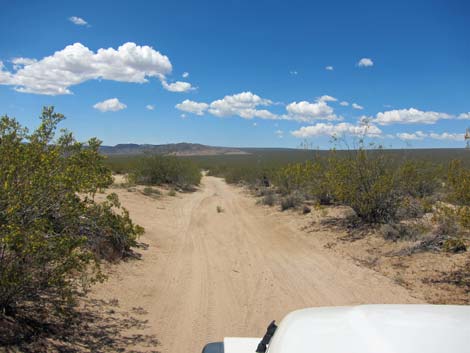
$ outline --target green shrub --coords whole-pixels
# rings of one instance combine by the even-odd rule
[[[450,189],[450,193],[452,201],[459,203],[458,204],[470,206],[470,169],[464,168],[461,161],[453,160],[450,164],[448,170],[448,181]]]
[[[434,194],[439,187],[441,183],[442,168],[441,168],[436,165],[429,162],[410,160],[411,161],[406,161],[399,167],[398,172],[399,184],[402,192],[406,195],[421,198]]]
[[[291,164],[279,169],[275,176],[276,185],[283,196],[295,192],[300,192],[304,194],[306,199],[313,199],[317,201],[321,204],[328,204],[332,202],[332,194],[331,185],[328,179],[330,176],[327,171],[328,161],[323,159],[317,158],[314,162],[308,161],[304,163]]]
[[[329,159],[329,172],[330,176],[328,179],[332,186],[334,198],[343,204],[350,206],[356,213],[358,217],[367,223],[386,223],[395,220],[400,203],[401,197],[398,187],[397,179],[390,159],[383,153],[379,150],[373,154],[363,148],[356,151],[352,151],[348,158],[339,158],[334,156]]]
[[[159,185],[164,184],[173,185],[184,190],[191,190],[194,186],[199,185],[201,178],[201,173],[199,167],[191,161],[180,157],[153,155],[154,156],[141,157],[137,162],[133,170],[130,174],[129,179],[137,184],[150,185]]]
[[[458,219],[457,209],[452,207],[447,206],[443,204],[438,204],[435,209],[433,216],[433,222],[437,225],[435,232],[438,235],[451,236],[455,236],[461,232]]]
[[[422,201],[410,196],[405,196],[401,201],[399,207],[397,211],[397,219],[403,219],[418,218],[423,216],[425,212],[425,209]]]
[[[300,194],[295,192],[293,193],[283,197],[281,200],[281,210],[284,211],[291,208],[296,208],[300,205],[303,200]]]
[[[454,253],[458,253],[467,251],[467,247],[465,241],[461,238],[451,238],[446,240],[445,240],[443,244],[443,250],[447,252]]]
[[[94,202],[94,194],[112,183],[111,172],[103,165],[104,157],[98,153],[100,141],[92,138],[86,146],[76,141],[70,133],[64,132],[55,140],[56,125],[64,118],[51,107],[43,109],[40,126],[31,133],[14,119],[5,116],[0,119],[0,313],[14,314],[17,308],[27,303],[34,306],[52,298],[72,300],[75,293],[85,286],[101,278],[98,265],[100,258],[114,259],[126,255],[136,243],[137,236],[143,232],[142,228],[133,224],[126,210],[121,209],[116,195],[109,195],[105,203]]]

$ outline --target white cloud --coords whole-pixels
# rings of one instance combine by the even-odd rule
[[[377,113],[376,118],[372,121],[381,125],[400,124],[435,124],[438,120],[443,119],[450,119],[453,117],[451,115],[444,113],[437,112],[431,111],[421,111],[414,108],[409,109],[393,110],[382,112]]]
[[[458,119],[465,120],[470,120],[470,112],[466,113],[462,113],[458,115]]]
[[[174,92],[186,92],[194,89],[191,84],[187,82],[177,81],[173,83],[168,83],[164,80],[162,80],[162,84],[163,88],[169,91]]]
[[[239,116],[246,119],[256,118],[269,119],[277,119],[276,115],[264,109],[256,109],[260,106],[268,106],[274,103],[271,100],[262,98],[251,92],[247,91],[233,95],[228,95],[221,99],[212,102],[209,107],[209,112],[213,115],[218,117],[235,116]]]
[[[362,67],[371,67],[375,64],[374,63],[371,58],[361,58],[357,64],[357,66]]]
[[[298,71],[292,70],[289,72],[291,75],[298,75]]]
[[[186,112],[202,116],[209,106],[209,105],[205,103],[201,103],[193,101],[187,99],[182,102],[176,105],[175,107],[180,110]]]
[[[113,112],[125,109],[127,106],[126,104],[122,103],[116,98],[112,98],[101,102],[96,103],[93,107],[94,108],[102,112],[104,112],[113,111]]]
[[[364,107],[356,103],[352,103],[352,105],[351,105],[353,109],[359,110],[363,110],[364,108]]]
[[[258,125],[255,121],[252,125],[255,127]]]
[[[373,125],[362,125],[364,124],[355,125],[348,123],[343,122],[338,124],[324,123],[318,123],[314,125],[310,126],[304,126],[297,130],[291,132],[293,136],[300,138],[304,138],[316,136],[337,136],[344,135],[361,136],[378,137],[383,133],[377,126]]]
[[[146,104],[146,109],[152,111],[155,109],[155,105],[148,104],[147,106]]]
[[[142,83],[147,82],[149,77],[156,77],[166,84],[165,75],[170,74],[172,70],[172,66],[168,57],[148,46],[139,46],[134,43],[128,42],[115,49],[111,48],[105,49],[98,49],[96,53],[80,43],[76,43],[56,52],[52,55],[37,61],[33,59],[19,58],[14,59],[22,67],[12,72],[4,71],[4,67],[0,65],[0,84],[14,86],[16,90],[20,92],[52,95],[71,94],[70,87],[90,80],[101,79],[122,82]],[[188,83],[167,84],[170,90],[188,90]]]
[[[73,16],[69,18],[69,21],[75,24],[76,25],[84,26],[88,25],[87,21],[86,21],[82,18],[75,16]]]
[[[333,112],[333,108],[328,105],[327,102],[319,100],[318,102],[312,103],[307,101],[293,102],[287,105],[286,108],[288,115],[283,117],[286,119],[291,120],[307,121],[320,120],[336,120],[340,119]]]
[[[464,134],[462,133],[452,133],[444,132],[442,133],[430,133],[429,136],[430,138],[440,140],[447,140],[460,141],[464,141]]]
[[[187,72],[183,72],[182,77],[185,78],[189,77],[189,73]]]
[[[396,134],[398,138],[405,141],[418,140],[423,140],[426,136],[427,138],[427,134],[421,131],[417,131],[414,133],[407,133],[405,132]]]
[[[332,66],[327,66],[326,65],[325,70],[329,71],[333,71],[334,69],[334,67]]]
[[[436,133],[432,132],[428,133],[420,131],[417,131],[413,133],[396,133],[397,137],[404,141],[411,140],[422,140],[428,138],[439,140],[443,140],[464,141],[464,133],[448,133],[450,132]]]
[[[328,102],[338,101],[335,97],[324,95],[317,98],[315,102],[302,101],[298,102],[292,102],[286,106],[286,114],[276,114],[266,109],[260,108],[265,106],[278,105],[272,101],[261,97],[249,91],[238,93],[239,94],[228,95],[221,99],[216,100],[208,104],[195,102],[186,100],[176,105],[177,109],[196,114],[201,115],[207,110],[211,114],[218,117],[222,117],[237,116],[246,119],[258,118],[262,119],[279,120],[292,120],[308,122],[315,120],[342,120],[342,118],[335,115],[332,107],[328,106]]]
[[[324,96],[317,97],[316,101],[319,102],[336,102],[337,100],[336,98],[328,95],[322,95]]]
[[[27,65],[35,64],[34,63],[38,60],[29,58],[17,57],[19,58],[13,58],[11,61],[13,65],[14,70],[18,70]],[[0,67],[0,69],[1,71],[2,67]]]
[[[350,104],[346,101],[341,101],[339,104],[342,106],[347,106]]]
[[[284,131],[279,129],[275,131],[275,135],[276,134],[278,138],[283,138],[284,136]]]
[[[281,117],[265,109],[257,109],[261,106],[268,106],[274,104],[271,100],[262,98],[251,92],[248,91],[240,93],[226,96],[222,99],[216,100],[209,104],[201,102],[197,102],[186,100],[180,103],[175,106],[177,109],[199,115],[202,115],[207,109],[210,114],[219,117],[238,116],[245,119],[259,118],[264,119],[279,119]]]

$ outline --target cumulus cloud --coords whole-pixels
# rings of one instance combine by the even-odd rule
[[[278,117],[269,111],[264,109],[258,109],[259,106],[268,106],[274,103],[271,100],[262,98],[259,96],[248,91],[237,94],[228,95],[221,99],[212,102],[209,107],[209,112],[213,115],[218,117],[235,116],[239,116],[246,119],[256,118],[269,119],[275,119]]]
[[[362,67],[371,67],[375,64],[374,63],[371,58],[362,58],[358,61],[357,66]]]
[[[466,113],[462,113],[458,115],[458,119],[465,120],[470,120],[470,112]]]
[[[359,110],[363,110],[364,108],[364,107],[356,103],[352,103],[352,105],[351,105],[353,109]]]
[[[189,73],[187,72],[183,72],[182,77],[185,78],[189,77]]]
[[[350,104],[346,101],[341,101],[339,104],[342,106],[347,106]]]
[[[162,80],[162,84],[163,88],[169,91],[174,92],[186,92],[190,90],[194,89],[191,84],[187,82],[177,81],[173,83],[168,83],[164,80]]]
[[[94,108],[102,112],[106,112],[113,111],[113,112],[121,110],[127,108],[127,105],[121,102],[116,98],[112,98],[101,102],[96,103],[93,107]]]
[[[265,109],[259,109],[259,107],[268,106],[274,104],[271,100],[262,98],[259,96],[248,91],[232,95],[228,95],[223,98],[209,103],[197,102],[186,100],[180,103],[175,106],[177,109],[199,115],[203,115],[206,110],[211,114],[218,117],[238,116],[245,119],[259,118],[264,119],[277,119],[280,117]]]
[[[30,65],[35,63],[37,61],[36,59],[19,57],[18,58],[14,58],[10,61],[13,65],[14,70],[18,70],[26,65]],[[2,69],[0,66],[0,70]]]
[[[209,106],[208,104],[204,103],[197,102],[186,99],[182,102],[178,104],[175,106],[177,109],[182,111],[187,112],[198,115],[202,116]]]
[[[73,17],[69,17],[69,21],[76,25],[83,26],[84,26],[88,25],[87,20],[86,22],[83,18],[75,16],[71,16]]]
[[[411,133],[404,132],[396,134],[399,139],[407,141],[412,140],[422,140],[428,138],[439,140],[443,140],[464,141],[464,133],[451,133],[447,132],[439,133],[432,132],[428,133],[420,131],[415,131],[417,132]]]
[[[328,95],[324,95],[316,98],[317,102],[336,102],[337,100],[336,98]]]
[[[440,140],[444,140],[463,141],[464,139],[464,134],[462,133],[452,133],[444,132],[442,133],[430,133],[429,136],[430,138]]]
[[[339,136],[343,135],[360,136],[378,137],[383,133],[377,126],[373,125],[366,125],[362,124],[354,125],[350,123],[343,122],[343,123],[334,124],[330,123],[318,123],[314,125],[301,127],[300,129],[291,132],[293,136],[300,138],[305,138],[317,136]]]
[[[155,105],[148,104],[147,106],[146,104],[146,109],[152,111],[155,109]]]
[[[309,122],[316,120],[342,120],[342,118],[335,115],[332,107],[327,104],[338,100],[334,97],[325,95],[316,98],[315,102],[302,101],[298,102],[292,102],[285,107],[287,113],[281,114],[276,114],[262,107],[264,107],[278,104],[270,100],[259,96],[249,91],[232,95],[228,95],[221,99],[216,100],[209,103],[200,103],[186,100],[176,105],[177,109],[196,114],[201,115],[206,111],[212,115],[219,117],[237,116],[246,119],[258,118],[262,119],[281,120],[291,120]]]
[[[278,138],[283,138],[284,136],[284,131],[279,129],[275,131],[275,135],[276,134]]]
[[[414,133],[409,133],[405,132],[401,133],[397,133],[396,136],[400,139],[405,141],[418,140],[423,140],[426,136],[427,138],[427,134],[421,131],[417,131]]]
[[[95,52],[80,43],[76,43],[56,52],[52,55],[37,61],[29,58],[14,58],[17,68],[12,72],[6,71],[4,66],[0,64],[0,84],[14,86],[16,90],[20,92],[51,95],[71,94],[70,87],[90,80],[101,79],[122,82],[143,83],[148,82],[148,78],[153,77],[160,79],[165,88],[171,91],[181,92],[191,89],[191,84],[184,82],[166,83],[165,76],[171,73],[172,65],[168,57],[148,46],[140,46],[129,41],[117,48],[99,49]]]
[[[332,66],[327,66],[326,65],[325,70],[329,71],[333,71],[334,69],[334,67]]]
[[[423,111],[413,108],[407,109],[393,110],[382,112],[377,113],[376,118],[372,121],[380,125],[401,124],[435,124],[438,120],[443,119],[450,119],[453,117],[451,115],[444,113],[437,112],[431,111]]]
[[[306,121],[321,120],[337,120],[341,119],[334,114],[333,108],[328,105],[326,101],[322,100],[318,100],[313,103],[308,101],[292,102],[286,106],[287,116],[284,116],[285,119],[290,120]]]

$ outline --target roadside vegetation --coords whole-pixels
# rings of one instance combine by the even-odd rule
[[[43,108],[39,128],[30,132],[14,119],[4,115],[0,120],[0,345],[14,344],[25,341],[45,330],[52,330],[51,317],[64,318],[73,306],[77,297],[84,293],[92,284],[104,279],[100,264],[104,261],[113,262],[131,256],[139,235],[143,233],[143,228],[133,223],[127,211],[121,207],[117,195],[109,194],[103,202],[97,202],[94,196],[112,183],[111,171],[104,165],[104,157],[98,152],[100,141],[92,138],[86,144],[76,141],[71,132],[63,131],[56,135],[57,125],[65,118],[51,107]]]
[[[136,165],[130,170],[129,177],[129,182],[144,185],[161,185],[163,184],[173,186],[186,191],[192,190],[194,186],[199,185],[201,178],[201,172],[199,168],[196,164],[189,160],[171,156],[152,155],[152,156],[143,157],[138,159]]]
[[[127,175],[128,185],[144,185],[148,187],[162,185],[169,186],[173,189],[177,189],[183,191],[191,191],[199,184],[202,176],[200,167],[194,162],[186,158],[172,156],[152,155],[147,155],[143,156],[114,156],[106,160],[105,163],[114,173]],[[149,189],[146,189],[143,193],[148,194]]]
[[[351,150],[311,151],[308,160],[291,163],[283,160],[276,163],[271,160],[262,162],[258,159],[246,160],[245,164],[238,160],[231,164],[228,160],[203,158],[200,162],[210,175],[224,177],[227,182],[248,187],[259,199],[259,203],[282,210],[295,209],[304,214],[309,214],[313,209],[327,214],[329,209],[345,207],[352,211],[344,218],[321,217],[320,224],[324,227],[333,227],[340,232],[346,232],[341,241],[357,241],[371,236],[382,239],[390,245],[390,251],[382,256],[401,258],[423,253],[436,254],[459,254],[450,273],[440,273],[439,278],[427,279],[434,283],[445,283],[457,286],[470,294],[470,258],[467,250],[470,245],[470,152],[463,150],[453,153],[449,150],[445,156],[441,150],[434,159],[429,151],[392,151],[360,142],[357,149]],[[463,302],[459,299],[445,299],[451,302]]]

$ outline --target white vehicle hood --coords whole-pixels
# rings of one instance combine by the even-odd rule
[[[366,305],[353,307],[330,307],[306,309],[292,312],[283,319],[272,339],[268,349],[268,353],[418,353],[470,353],[470,306],[410,305]],[[249,351],[234,351],[230,350],[225,353],[244,353]]]
[[[224,353],[255,353],[258,345],[262,338],[251,338],[229,337],[225,337],[224,340]]]

